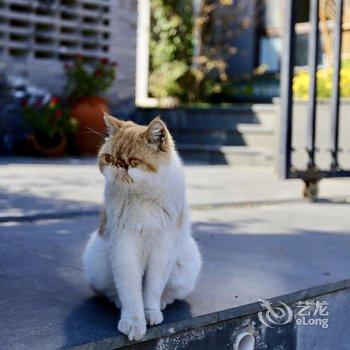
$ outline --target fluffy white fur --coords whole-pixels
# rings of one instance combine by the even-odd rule
[[[105,178],[105,206],[107,217],[106,233],[101,236],[94,232],[89,240],[84,256],[84,265],[87,279],[94,290],[105,295],[121,309],[121,318],[118,325],[118,330],[128,336],[129,340],[140,340],[146,332],[146,323],[153,325],[161,323],[163,319],[162,310],[176,299],[183,299],[193,290],[198,276],[201,264],[200,254],[196,243],[191,235],[189,211],[186,203],[184,174],[182,164],[175,150],[173,148],[170,163],[159,167],[155,173],[135,168],[130,169],[129,173],[133,180],[131,185],[119,180],[118,168],[111,165],[105,167],[103,171]]]

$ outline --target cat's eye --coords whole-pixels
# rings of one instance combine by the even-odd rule
[[[114,158],[113,156],[109,154],[105,154],[104,158],[105,158],[106,163],[112,163],[114,162]]]
[[[130,160],[129,158],[129,163],[131,167],[135,167],[139,166],[141,162],[140,161],[140,160],[135,158],[131,158]]]

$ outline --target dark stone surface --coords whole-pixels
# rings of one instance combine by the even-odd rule
[[[8,223],[0,225],[0,349],[53,349],[78,345],[117,336],[117,325],[119,314],[115,307],[102,299],[95,297],[85,281],[81,267],[81,255],[89,234],[97,226],[97,217],[60,220],[40,221],[32,223]],[[264,235],[242,234],[231,224],[196,222],[194,228],[204,259],[203,271],[196,290],[185,302],[179,302],[165,310],[165,323],[146,332],[154,337],[174,325],[166,326],[173,321],[186,320],[180,324],[183,330],[190,326],[194,316],[207,315],[194,319],[198,324],[209,324],[221,319],[239,316],[257,311],[257,304],[247,305],[261,298],[269,298],[330,282],[335,282],[348,277],[350,237],[345,234],[299,232],[299,235],[278,234]],[[306,293],[293,295],[292,301],[305,297]],[[220,314],[208,314],[226,309],[231,310]],[[127,343],[124,336],[120,336],[119,344]],[[317,293],[324,292],[322,288]]]
[[[81,255],[89,234],[97,225],[97,218],[81,219],[77,220],[56,220],[22,224],[16,223],[12,226],[0,227],[0,337],[0,349],[52,349],[76,345],[118,335],[117,324],[119,318],[119,312],[114,306],[104,299],[94,295],[85,281],[81,265]],[[171,305],[165,315],[165,322],[172,322],[179,319],[188,317],[190,313],[188,304],[184,302]]]

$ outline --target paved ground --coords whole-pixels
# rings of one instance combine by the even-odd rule
[[[95,159],[69,159],[54,161],[36,160],[25,158],[0,159],[0,220],[10,216],[15,216],[19,217],[49,213],[88,212],[97,209],[102,202],[103,176],[99,173]],[[275,201],[281,200],[286,202],[301,199],[303,185],[300,180],[280,181],[271,170],[257,169],[233,169],[227,166],[203,166],[194,165],[186,167],[186,175],[188,187],[188,198],[191,205],[195,207],[227,203],[238,204]],[[350,179],[326,179],[321,182],[320,197],[350,197]]]
[[[298,181],[279,182],[269,171],[252,171],[210,166],[187,166],[186,171],[189,188],[189,199],[192,205],[193,230],[203,255],[204,265],[197,289],[185,302],[176,304],[166,311],[165,322],[184,319],[254,302],[261,298],[268,298],[322,284],[349,278],[350,254],[350,209],[346,201],[336,202],[337,196],[350,197],[350,180],[327,180],[322,183],[321,195],[327,197],[318,203],[292,202],[300,197],[301,185]],[[17,159],[16,163],[3,160],[0,170],[0,199],[1,203],[0,246],[0,349],[49,349],[75,345],[116,335],[118,312],[111,305],[96,298],[85,283],[81,267],[81,254],[89,233],[96,228],[98,218],[92,213],[101,203],[102,178],[91,160],[49,163]],[[60,213],[66,217],[47,220],[25,221],[26,217],[43,213]],[[234,203],[243,204],[223,207],[215,205],[204,210],[205,204]],[[71,211],[76,211],[77,217],[68,218]],[[258,202],[259,206],[249,206],[246,202]],[[23,221],[15,220],[13,216],[21,217]],[[271,205],[262,205],[263,200]]]
[[[296,203],[294,204],[253,208],[219,209],[193,212],[195,235],[203,255],[204,266],[196,291],[184,302],[172,306],[165,312],[165,323],[177,321],[257,301],[260,298],[268,298],[331,282],[349,278],[350,254],[350,218],[348,205],[325,203],[314,204]],[[3,222],[0,226],[0,283],[1,287],[0,310],[0,342],[2,349],[52,349],[74,345],[116,336],[119,314],[113,306],[94,297],[83,277],[81,266],[81,255],[89,233],[97,226],[97,220],[94,216],[70,219],[39,221],[32,223]]]

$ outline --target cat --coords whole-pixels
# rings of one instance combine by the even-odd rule
[[[121,318],[117,329],[131,340],[140,340],[146,332],[146,325],[157,325],[163,321],[162,311],[167,305],[184,298],[194,289],[201,266],[201,257],[196,241],[192,238],[188,205],[186,201],[184,173],[182,163],[175,149],[173,140],[164,122],[158,117],[151,121],[148,126],[142,126],[129,121],[122,121],[105,113],[104,118],[108,131],[108,135],[98,154],[99,168],[105,178],[104,197],[105,201],[99,230],[92,234],[86,248],[83,259],[86,278],[94,291],[108,297],[121,311]]]

